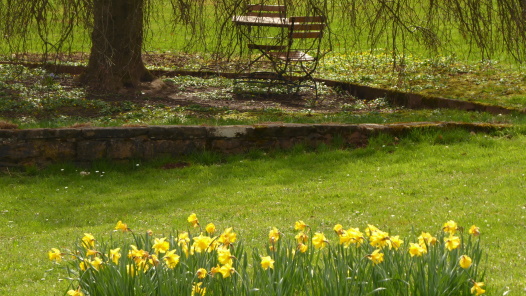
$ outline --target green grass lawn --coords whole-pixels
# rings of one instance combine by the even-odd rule
[[[447,220],[453,219],[468,229],[473,223],[481,228],[484,252],[487,256],[485,281],[488,295],[500,295],[509,290],[509,295],[526,295],[526,244],[522,236],[526,228],[526,200],[522,191],[526,184],[524,150],[526,136],[511,131],[495,135],[471,134],[466,131],[454,131],[443,133],[415,131],[397,141],[389,137],[380,136],[372,140],[367,148],[343,150],[321,147],[316,151],[306,151],[300,146],[288,152],[253,152],[246,155],[225,157],[209,153],[202,153],[189,157],[190,167],[171,170],[160,169],[164,161],[115,165],[99,162],[86,169],[65,164],[52,166],[42,171],[32,170],[25,172],[3,171],[0,177],[0,271],[0,295],[61,295],[68,283],[57,280],[66,275],[47,259],[47,252],[51,247],[68,248],[87,231],[99,238],[107,237],[119,219],[138,231],[152,230],[159,236],[175,229],[187,231],[186,217],[193,212],[197,213],[202,224],[213,222],[220,230],[232,225],[248,247],[264,248],[269,228],[275,226],[291,237],[295,220],[304,220],[316,231],[324,231],[331,241],[337,242],[331,228],[337,223],[363,230],[369,223],[404,237],[423,231],[437,232]],[[91,172],[90,176],[80,176],[82,170]]]

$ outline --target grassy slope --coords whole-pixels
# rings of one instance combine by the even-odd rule
[[[482,228],[484,248],[488,256],[486,281],[489,295],[499,295],[509,287],[514,295],[525,295],[525,244],[521,234],[526,230],[526,204],[521,190],[526,184],[523,148],[526,143],[526,136],[496,138],[459,131],[442,135],[415,133],[394,146],[391,138],[375,139],[369,148],[353,150],[326,150],[306,153],[301,148],[289,153],[253,154],[233,157],[223,162],[214,162],[216,155],[204,154],[191,160],[193,166],[179,170],[161,170],[155,164],[117,167],[99,164],[90,169],[92,175],[81,177],[78,169],[71,166],[57,166],[31,176],[16,173],[4,174],[0,179],[0,234],[0,263],[0,295],[57,295],[57,286],[66,287],[56,281],[59,276],[56,270],[45,273],[52,265],[46,258],[46,252],[52,247],[66,248],[86,231],[100,237],[113,229],[116,221],[121,219],[137,230],[151,229],[156,233],[187,229],[186,216],[196,211],[202,223],[214,222],[220,229],[233,225],[248,246],[263,247],[269,227],[276,226],[290,236],[294,220],[303,219],[316,230],[324,231],[333,242],[332,226],[336,223],[363,229],[368,222],[394,233],[408,236],[413,228],[418,235],[422,230],[436,232],[446,220],[453,219],[466,227],[475,224]]]

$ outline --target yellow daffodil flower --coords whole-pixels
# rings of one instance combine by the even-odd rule
[[[98,258],[100,257],[95,257],[94,260],[90,261],[89,262],[94,269],[98,271],[99,271],[103,263],[102,259]]]
[[[374,231],[375,232],[380,230],[375,226],[370,224],[368,224],[367,228],[365,230],[366,235],[369,237],[372,235],[373,235]]]
[[[478,236],[480,235],[480,231],[479,227],[478,227],[474,225],[472,225],[469,230],[470,231],[468,231],[470,235],[474,236]]]
[[[99,252],[95,250],[89,249],[86,251],[86,256],[96,256]]]
[[[125,232],[130,230],[127,225],[127,224],[122,223],[122,221],[118,221],[115,227],[116,232],[117,231],[121,230],[119,231]]]
[[[410,243],[409,252],[411,256],[412,257],[417,256],[421,256],[425,253],[427,253],[427,250],[419,244],[415,243]]]
[[[79,265],[79,269],[83,271],[86,271],[88,267],[88,261],[87,263],[85,259],[84,261],[80,262]]]
[[[180,256],[176,254],[175,255],[176,250],[174,250],[166,252],[163,258],[163,259],[168,267],[168,268],[172,269],[176,267],[179,262],[180,258]]]
[[[188,244],[190,241],[189,234],[186,232],[181,232],[178,236],[178,244],[182,249],[184,253],[188,256]]]
[[[159,262],[160,262],[158,258],[155,254],[152,254],[149,259],[148,263],[153,266],[158,266]]]
[[[121,257],[122,256],[120,250],[122,249],[118,248],[114,248],[116,249],[110,249],[110,260],[116,264],[118,264],[119,260]]]
[[[62,259],[62,253],[59,249],[55,248],[52,248],[48,253],[49,260],[55,260],[56,262],[60,262]]]
[[[274,227],[270,230],[269,235],[269,241],[272,243],[274,243],[278,241],[280,237],[280,233],[278,229],[275,227]]]
[[[400,239],[398,235],[396,236],[391,236],[389,240],[389,249],[395,248],[393,249],[398,250],[404,242],[404,241]]]
[[[373,265],[379,264],[380,263],[384,261],[384,254],[380,252],[380,249],[376,249],[378,250],[372,251],[374,252],[367,256],[373,263]]]
[[[426,232],[422,232],[420,236],[418,237],[419,243],[422,247],[426,247],[428,246],[435,245],[437,241],[436,237],[433,237],[430,233]]]
[[[178,234],[178,242],[179,246],[186,244],[190,242],[190,240],[188,232],[182,232]]]
[[[297,250],[298,250],[302,253],[304,253],[308,250],[308,246],[302,243],[300,243],[299,245],[298,243]]]
[[[389,242],[390,238],[388,233],[383,231],[378,230],[373,232],[372,233],[369,238],[371,246],[379,248],[382,248],[389,245]]]
[[[77,289],[78,290],[69,290],[67,293],[68,296],[83,296],[85,295],[81,290],[79,286]]]
[[[477,295],[477,296],[485,293],[485,290],[481,288],[485,285],[484,284],[483,282],[473,282],[473,287],[471,289],[471,293]]]
[[[295,222],[295,224],[294,229],[298,231],[303,231],[309,226],[306,223],[301,220],[299,220]]]
[[[227,265],[231,265],[233,264],[233,260],[232,259],[234,258],[228,248],[224,247],[217,248],[218,260],[221,264]]]
[[[137,262],[139,262],[145,260],[149,257],[149,253],[144,250],[139,250],[136,246],[132,245],[129,247],[133,248],[129,251],[128,256],[128,257],[132,259]]]
[[[233,232],[233,228],[231,227],[228,228],[224,230],[224,231],[219,238],[218,241],[222,244],[226,246],[230,246],[229,245],[234,243],[237,239],[237,237],[236,233]]]
[[[458,227],[457,223],[451,220],[447,222],[446,222],[443,227],[443,231],[450,234],[451,235],[455,234],[458,229]]]
[[[345,248],[348,248],[351,244],[355,244],[358,248],[364,241],[363,233],[359,231],[359,228],[351,228],[347,230],[340,230],[339,243],[344,245]]]
[[[320,249],[324,248],[328,244],[328,240],[326,238],[323,233],[318,232],[313,236],[312,240],[313,244],[316,249]]]
[[[192,224],[193,227],[198,227],[199,225],[199,223],[197,217],[195,213],[192,213],[187,219],[187,221],[191,224]]]
[[[147,271],[149,268],[148,261],[146,259],[142,259],[140,260],[136,260],[135,263],[135,271],[138,272],[140,271],[147,272]]]
[[[216,229],[215,225],[212,223],[208,223],[210,224],[207,224],[205,228],[206,232],[210,235],[213,235],[215,233]]]
[[[99,271],[103,263],[103,261],[98,257],[97,257],[93,260],[85,259],[85,260],[79,263],[79,268],[83,271],[87,270],[89,267],[93,267],[95,270]]]
[[[154,243],[152,247],[155,251],[156,254],[163,253],[165,253],[170,247],[170,246],[169,242],[165,241],[167,239],[165,238],[155,238],[155,239]]]
[[[459,265],[464,269],[465,269],[469,268],[472,264],[472,260],[469,256],[465,255],[461,255],[459,259]]]
[[[93,248],[95,243],[95,239],[93,235],[89,233],[84,233],[84,237],[82,239],[83,245],[86,249]]]
[[[204,251],[208,251],[209,252],[213,249],[209,248],[212,242],[212,238],[208,236],[205,236],[201,234],[197,237],[193,237],[194,243],[192,246],[195,252],[200,253]]]
[[[295,237],[296,242],[299,243],[306,243],[308,240],[308,235],[306,234],[302,231],[298,233]]]
[[[198,278],[200,279],[204,279],[207,275],[207,270],[203,268],[199,268],[196,273],[197,277]]]
[[[336,224],[333,228],[333,229],[336,233],[336,234],[340,236],[343,233],[344,229],[343,231],[343,226],[340,224]]]
[[[345,248],[348,248],[350,244],[354,242],[353,238],[347,233],[348,232],[342,229],[341,232],[341,234],[339,236],[339,243],[340,245],[344,245]]]
[[[261,258],[261,265],[264,270],[267,270],[268,268],[273,269],[274,267],[274,262],[275,262],[270,256],[266,256]]]
[[[220,267],[218,264],[216,267],[212,267],[210,271],[210,273],[212,277],[216,274],[220,272]]]
[[[235,272],[235,269],[229,264],[227,264],[220,267],[219,272],[222,274],[223,278],[227,278],[231,276],[231,274]]]
[[[206,294],[206,288],[204,287],[200,287],[202,286],[202,282],[198,282],[200,283],[194,283],[192,286],[192,290],[191,295],[194,296],[196,295],[203,296]]]
[[[444,239],[446,248],[450,251],[459,247],[460,243],[460,238],[456,236],[451,235],[450,237]]]

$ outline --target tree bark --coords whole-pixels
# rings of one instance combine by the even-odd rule
[[[92,37],[92,47],[86,72],[81,79],[89,86],[95,89],[107,91],[117,91],[123,88],[135,88],[143,81],[152,81],[153,77],[145,67],[142,58],[142,54],[144,15],[144,0],[93,0],[93,13],[94,19]]]

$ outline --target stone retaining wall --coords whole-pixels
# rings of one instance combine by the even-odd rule
[[[394,136],[399,136],[410,129],[419,128],[433,128],[437,129],[464,128],[477,132],[494,130],[506,127],[501,125],[450,123],[406,123],[382,125],[374,124],[361,124],[357,125],[347,124],[275,124],[244,126],[165,126],[94,128],[31,129],[25,130],[0,130],[0,167],[36,165],[43,165],[60,162],[88,163],[96,160],[105,159],[114,161],[137,160],[146,160],[166,156],[175,157],[205,150],[223,153],[242,153],[254,149],[268,150],[273,149],[286,149],[300,143],[313,147],[323,143],[330,144],[336,139],[346,145],[357,147],[366,145],[369,137],[380,132],[388,133]]]

